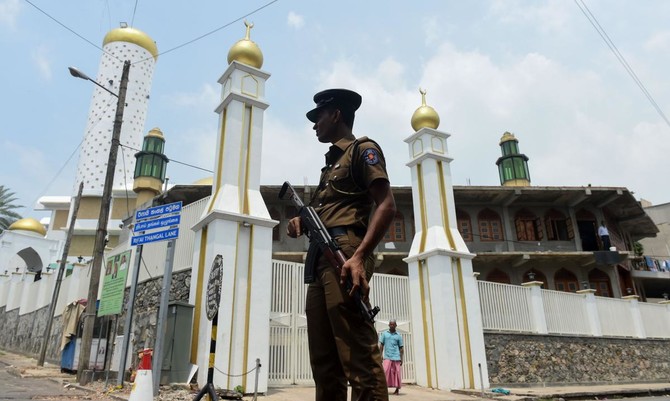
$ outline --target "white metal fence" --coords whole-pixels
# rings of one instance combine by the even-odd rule
[[[270,323],[270,351],[268,367],[268,385],[277,386],[299,384],[313,384],[309,359],[305,313],[305,298],[307,286],[303,282],[304,264],[273,260]],[[378,332],[386,330],[390,319],[396,319],[398,325],[397,330],[402,336],[405,344],[411,344],[412,336],[410,314],[408,277],[390,275],[376,274],[371,281],[371,303],[380,307],[381,311],[377,316],[376,328]],[[405,346],[403,369],[403,382],[415,382],[414,354],[411,346]]]
[[[479,281],[479,292],[482,314],[482,319],[484,328],[495,330],[528,332],[533,331],[533,325],[531,313],[531,298],[530,288],[506,284],[482,281]]]
[[[564,292],[547,290],[541,290],[542,298],[548,333],[552,333],[589,335],[591,333],[586,306],[583,295]]]
[[[631,313],[630,302],[625,300],[610,298],[596,297],[596,304],[600,323],[603,335],[608,336],[626,336],[633,337],[635,334]]]
[[[670,338],[670,304],[653,304],[638,302],[637,297],[628,297],[621,299],[594,296],[593,290],[586,290],[576,294],[557,291],[543,290],[538,286],[518,286],[482,281],[478,281],[479,295],[481,305],[483,329],[490,330],[516,332],[563,334],[591,336],[605,336],[647,338]]]
[[[643,325],[645,333],[648,338],[667,338],[670,331],[670,316],[666,311],[667,308],[663,305],[658,304],[640,303],[639,306]]]

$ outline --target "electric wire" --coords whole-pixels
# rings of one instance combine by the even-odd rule
[[[670,127],[670,121],[666,116],[652,96],[629,64],[605,31],[583,0],[574,0],[575,4],[579,7],[582,12],[615,56],[620,63],[631,77],[642,92],[666,124]]]
[[[102,48],[75,31],[36,5],[29,0],[23,0],[25,1],[36,9],[55,22],[73,34],[86,42],[97,49],[110,56],[119,60],[120,61],[124,61],[121,60],[113,54],[107,52]]]
[[[83,143],[91,132],[101,121],[103,116],[112,104],[112,102],[108,102],[103,110],[99,115],[100,116],[98,119],[85,134],[82,139],[77,145],[58,171],[53,177],[42,191],[38,192],[40,194],[33,200],[32,204],[35,205],[39,199],[51,186],[69,163],[72,158],[75,154],[80,148]],[[113,100],[115,98],[110,96],[109,100]]]
[[[131,22],[130,26],[133,27],[134,25],[134,20],[136,13],[137,8],[139,0],[136,0],[135,3],[132,16]]]
[[[120,148],[121,152],[123,169],[124,185],[125,196],[126,204],[126,211],[127,215],[131,215],[129,201],[128,185],[128,181],[126,172],[125,155],[124,148],[122,147]]]
[[[158,54],[156,57],[162,56],[166,54],[191,44],[215,33],[230,26],[235,23],[240,21],[268,7],[279,0],[273,0],[269,2],[244,15],[221,26],[213,30],[199,36],[182,44],[176,46]],[[140,60],[132,64],[143,62],[149,60],[153,58],[153,56]]]
[[[186,166],[200,170],[210,173],[213,173],[213,170],[211,170],[180,161],[173,159],[168,158],[169,161],[172,162]],[[127,145],[120,143],[119,146],[127,148],[133,150],[137,152],[142,151],[139,149],[137,149]]]
[[[247,17],[255,14],[280,0],[273,0],[253,10],[238,18],[215,29],[177,46],[160,53],[156,55],[156,57],[161,56],[186,46],[191,44],[215,33],[230,26],[231,25],[242,20]],[[78,33],[33,3],[29,0],[24,0],[29,4],[59,25],[102,52],[120,61],[123,61],[113,54],[107,52],[102,48]],[[154,58],[153,54],[152,56],[144,59],[139,60],[131,64],[136,64],[148,61]],[[131,24],[131,27],[134,21],[135,11],[137,7],[137,1],[136,1]]]

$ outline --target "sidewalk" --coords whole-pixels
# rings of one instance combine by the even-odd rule
[[[485,390],[484,398],[505,401],[525,401],[547,399],[602,399],[607,398],[670,394],[670,382],[668,383],[650,383],[571,386],[514,388],[502,387],[510,391],[510,395],[504,395]],[[0,369],[4,369],[16,376],[48,379],[78,387],[75,375],[60,372],[60,367],[46,362],[44,367],[38,367],[36,359],[0,350]],[[482,390],[457,390],[451,391],[433,390],[414,385],[408,385],[402,388],[398,396],[389,396],[390,400],[463,401],[474,401],[482,399]],[[269,389],[266,395],[258,395],[258,401],[310,401],[314,399],[314,388],[291,386]],[[100,395],[96,399],[107,397],[118,400],[127,400],[130,392],[129,385],[122,389],[114,389],[115,381],[111,381],[106,388],[104,382],[97,381],[80,388]],[[159,400],[192,400],[197,392],[184,385],[176,386],[161,386]],[[245,396],[244,400],[252,400],[253,396]]]

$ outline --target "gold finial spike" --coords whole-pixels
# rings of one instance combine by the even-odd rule
[[[419,87],[419,91],[422,96],[422,105],[418,108],[417,108],[412,117],[411,122],[412,127],[415,131],[419,131],[420,129],[425,127],[433,129],[437,129],[440,121],[439,116],[435,110],[431,107],[427,105],[426,100],[426,90]]]
[[[427,93],[425,89],[423,89],[419,88],[419,91],[422,96],[422,106],[426,106],[426,93]]]
[[[250,40],[250,31],[253,27],[254,25],[253,23],[249,23],[245,20],[244,19],[244,23],[246,27],[246,33],[245,38],[246,40]]]

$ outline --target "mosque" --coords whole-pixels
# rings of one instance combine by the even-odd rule
[[[412,186],[393,187],[399,211],[377,251],[377,281],[373,280],[373,297],[383,303],[378,329],[394,316],[411,352],[404,367],[406,380],[434,389],[481,388],[500,381],[502,368],[485,346],[493,338],[486,332],[493,328],[480,283],[495,283],[506,291],[518,288],[577,294],[587,297],[632,299],[661,299],[661,295],[635,274],[634,242],[657,235],[657,227],[628,189],[620,187],[532,187],[528,159],[520,150],[518,138],[507,131],[500,138],[501,157],[497,161],[501,186],[453,186],[447,142],[451,134],[438,130],[440,121],[437,111],[427,104],[426,91],[421,90],[421,103],[409,120],[412,128],[406,139],[412,180]],[[264,89],[270,74],[262,70],[263,56],[259,46],[249,38],[252,25],[246,24],[246,36],[230,48],[227,67],[218,81],[223,91],[217,109],[219,123],[212,178],[191,184],[164,185],[168,158],[163,152],[167,138],[158,127],[143,135],[152,77],[159,51],[151,37],[134,28],[123,27],[110,31],[103,40],[103,53],[96,81],[106,83],[111,91],[118,91],[121,60],[131,60],[132,66],[120,143],[139,150],[115,168],[105,256],[110,257],[132,250],[126,287],[130,285],[131,272],[138,268],[139,284],[153,282],[163,274],[167,246],[165,242],[145,245],[142,252],[131,246],[136,210],[176,202],[182,203],[171,290],[180,285],[189,290],[178,299],[192,306],[187,354],[189,362],[198,367],[197,382],[206,384],[209,363],[214,363],[213,382],[223,388],[252,387],[251,378],[227,374],[252,371],[259,359],[266,367],[256,384],[262,393],[270,386],[311,382],[304,350],[304,293],[300,293],[300,271],[308,243],[287,238],[285,224],[297,211],[277,197],[281,185],[259,185],[264,112],[268,106]],[[60,259],[73,213],[73,197],[44,197],[39,200],[41,210],[52,211],[48,226],[30,218],[16,221],[0,238],[0,292],[0,323],[14,312],[19,320],[46,308],[49,298],[24,299],[37,288],[47,294],[53,287],[53,271]],[[66,263],[72,282],[57,303],[56,319],[68,302],[83,298],[100,208],[114,116],[110,94],[100,88],[94,89],[74,186],[85,183]],[[221,260],[222,282],[216,318],[207,315],[209,278],[216,260]],[[156,327],[134,322],[134,347],[153,345]],[[609,230],[612,248],[604,250],[596,231],[601,220]],[[552,333],[549,323],[535,313],[533,333]],[[308,202],[315,187],[297,186],[298,193]],[[590,327],[590,335],[602,336],[608,329]],[[634,334],[645,339],[655,328]],[[215,352],[210,356],[210,340],[215,339]],[[0,347],[10,342],[0,338]]]

